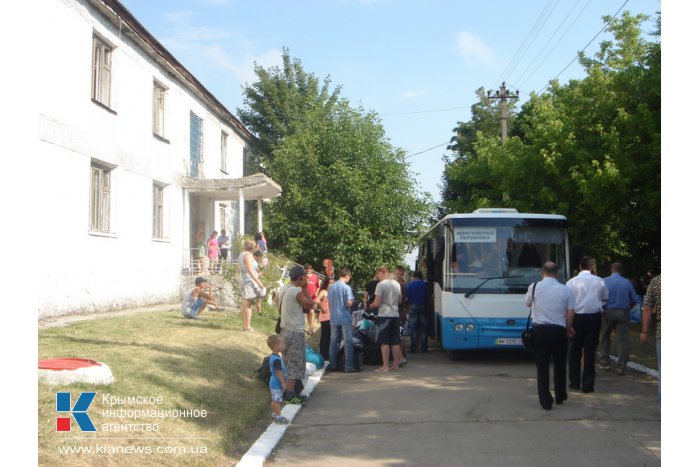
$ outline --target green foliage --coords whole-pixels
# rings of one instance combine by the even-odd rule
[[[445,169],[445,186],[454,191],[442,193],[447,211],[470,211],[478,207],[507,205],[528,212],[561,213],[570,219],[572,241],[586,253],[596,255],[601,263],[619,259],[638,270],[660,266],[660,168],[661,152],[660,103],[660,43],[643,39],[640,26],[648,18],[625,13],[620,19],[612,20],[608,27],[615,40],[603,42],[593,58],[579,57],[588,76],[564,85],[554,82],[550,91],[540,96],[533,94],[514,120],[518,133],[503,144],[481,113],[464,127],[471,129],[468,144],[456,146],[457,156]],[[454,187],[462,187],[462,200]],[[476,108],[485,109],[483,98]]]
[[[326,77],[322,85],[315,75],[304,70],[300,60],[291,57],[288,49],[284,48],[282,56],[282,67],[274,67],[266,69],[256,64],[254,69],[259,81],[244,86],[244,107],[237,109],[240,120],[259,137],[259,143],[253,163],[258,169],[269,175],[267,160],[272,154],[276,146],[286,137],[307,126],[310,117],[320,117],[329,115],[338,101],[341,87],[337,87],[330,92],[330,77]]]
[[[414,177],[404,159],[404,152],[392,147],[376,114],[351,107],[347,101],[338,97],[338,89],[328,94],[329,78],[319,90],[317,79],[304,71],[299,60],[291,60],[285,50],[283,70],[255,68],[260,82],[246,88],[246,96],[256,96],[256,100],[247,100],[249,106],[244,123],[255,122],[254,130],[261,131],[262,150],[272,150],[262,156],[267,171],[283,188],[282,195],[265,205],[266,232],[271,250],[278,250],[298,263],[310,263],[320,270],[323,259],[332,258],[336,267],[350,267],[356,281],[362,284],[372,276],[374,268],[381,264],[396,265],[416,241],[422,223],[429,213],[427,196],[416,191]]]

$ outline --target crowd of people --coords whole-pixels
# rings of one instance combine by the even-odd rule
[[[661,312],[660,275],[647,274],[635,285],[622,275],[624,266],[617,261],[610,266],[610,275],[604,279],[596,275],[596,260],[585,255],[580,261],[578,274],[563,285],[558,279],[559,267],[549,260],[542,267],[542,280],[530,285],[525,296],[525,305],[531,307],[538,397],[542,409],[549,410],[568,399],[568,390],[590,393],[595,391],[596,364],[601,369],[625,375],[630,355],[630,311],[640,304],[640,291],[644,293],[641,343],[648,343],[653,316],[656,320],[656,344],[659,379],[659,402],[661,386],[660,333]],[[314,334],[315,319],[320,328],[319,353],[328,363],[328,371],[356,372],[353,338],[353,312],[360,306],[349,284],[353,276],[349,268],[341,268],[337,279],[331,274],[323,276],[314,272],[311,264],[293,266],[288,272],[289,282],[275,293],[275,302],[279,311],[279,333],[267,339],[274,358],[270,357],[272,416],[275,421],[286,423],[279,410],[282,402],[303,403],[298,384],[306,370],[306,337]],[[395,372],[408,363],[403,346],[404,336],[410,336],[409,353],[428,352],[427,285],[420,271],[414,271],[410,282],[405,282],[406,270],[399,265],[392,273],[382,265],[365,288],[366,292],[361,306],[376,325],[376,343],[380,346],[381,364],[375,371],[379,373]],[[261,231],[254,241],[245,241],[238,262],[241,278],[241,314],[243,331],[252,332],[251,322],[252,308],[259,305],[267,292],[260,278],[260,265],[267,251],[267,243]],[[182,315],[191,319],[198,319],[203,310],[214,304],[206,278],[197,277],[194,288],[184,295]],[[222,237],[213,232],[207,244],[210,265],[228,258],[230,240],[222,230]],[[617,359],[613,362],[610,356],[613,331],[617,341]],[[550,391],[550,364],[554,362],[554,397]]]
[[[568,350],[568,389],[585,393],[595,392],[596,360],[600,368],[611,372],[613,368],[618,375],[625,375],[630,353],[629,336],[630,312],[640,301],[630,280],[622,276],[623,265],[617,261],[610,266],[610,275],[604,279],[596,275],[596,260],[585,255],[580,262],[580,273],[563,285],[558,280],[558,266],[552,262],[546,262],[542,269],[542,280],[530,285],[525,298],[526,305],[531,307],[533,324],[535,360],[537,372],[537,386],[540,405],[546,410],[551,410],[554,403],[561,404],[569,397],[566,384]],[[661,311],[660,274],[649,281],[643,306],[642,332],[640,336],[641,344],[648,341],[652,312],[657,316],[657,354],[659,378],[659,402],[661,385],[660,334]],[[610,358],[611,335],[614,330],[617,337],[617,362],[613,363]],[[554,398],[550,391],[550,364],[553,360]]]

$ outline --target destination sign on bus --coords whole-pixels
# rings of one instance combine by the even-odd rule
[[[454,229],[455,243],[495,243],[497,238],[496,233],[496,228],[460,227],[455,227]]]

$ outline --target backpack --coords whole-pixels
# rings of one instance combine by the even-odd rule
[[[261,367],[254,371],[256,372],[257,378],[266,384],[269,384],[270,378],[271,376],[270,365],[269,361],[271,356],[267,355],[263,359]]]

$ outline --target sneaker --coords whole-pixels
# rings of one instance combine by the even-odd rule
[[[599,366],[603,369],[607,371],[610,371],[611,369],[611,365],[607,362],[599,362]]]
[[[274,422],[278,424],[288,425],[290,423],[288,419],[285,417],[281,415],[274,415],[274,413],[272,417],[274,421]]]

